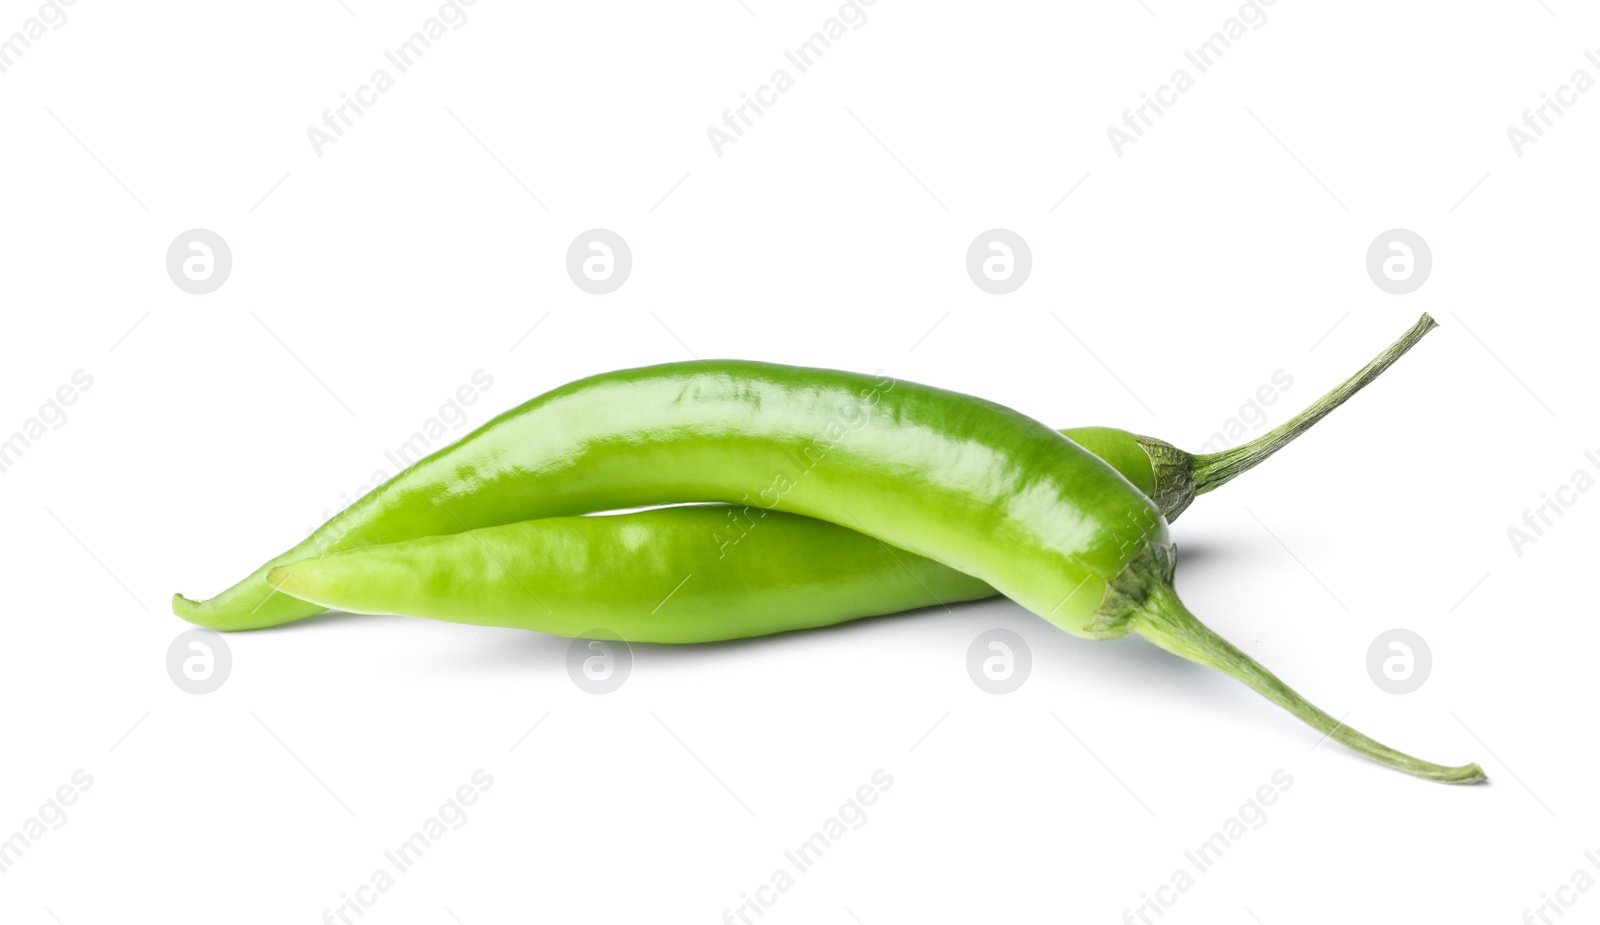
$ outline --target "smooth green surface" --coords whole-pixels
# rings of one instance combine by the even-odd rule
[[[401,614],[456,622],[527,629],[571,637],[596,635],[633,642],[694,644],[830,625],[858,618],[992,596],[996,591],[980,580],[854,531],[809,517],[718,504],[671,507],[626,514],[548,518],[361,549],[279,566],[268,579],[293,596],[347,612]]]
[[[1157,479],[1149,455],[1141,445],[1142,437],[1120,429],[1105,427],[1082,427],[1063,430],[1064,435],[1109,464],[1146,495],[1153,498],[1157,493]]]
[[[219,629],[245,629],[282,623],[324,609],[275,590],[265,579],[271,566],[349,549],[540,518],[689,501],[720,501],[806,515],[854,529],[979,578],[1070,632],[1081,632],[1098,604],[1105,584],[1146,541],[1165,541],[1166,526],[1154,504],[1115,469],[1043,424],[988,401],[885,377],[739,361],[670,364],[605,374],[566,385],[520,406],[390,480],[239,584],[203,604],[175,597],[174,610],[186,620]]]
[[[997,595],[989,584],[923,557],[835,524],[749,505],[682,505],[608,516],[554,517],[362,548],[285,564],[268,573],[279,594],[351,613],[384,613],[577,636],[597,629],[629,642],[688,643],[754,637]],[[1066,429],[1061,433],[1110,460],[1134,484],[1154,486],[1152,467],[1137,435],[1110,427]]]

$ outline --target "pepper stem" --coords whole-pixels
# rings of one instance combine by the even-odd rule
[[[1299,436],[1370,383],[1421,340],[1437,323],[1425,312],[1407,332],[1354,375],[1327,393],[1291,420],[1256,439],[1228,450],[1195,456],[1192,466],[1193,491],[1196,496],[1213,490],[1260,463]]]
[[[1449,767],[1423,761],[1388,747],[1343,724],[1299,695],[1264,667],[1204,625],[1186,609],[1170,585],[1159,581],[1149,581],[1143,602],[1130,608],[1127,626],[1160,647],[1189,660],[1216,669],[1240,681],[1329,738],[1370,759],[1416,776],[1443,783],[1464,784],[1483,782],[1488,778],[1477,764]]]

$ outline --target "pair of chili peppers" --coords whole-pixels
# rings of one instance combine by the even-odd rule
[[[174,611],[191,622],[225,631],[273,626],[334,608],[582,635],[599,630],[627,641],[689,643],[763,635],[1001,593],[1074,635],[1102,640],[1137,633],[1170,652],[1229,674],[1349,749],[1408,773],[1447,783],[1485,780],[1479,766],[1444,767],[1395,751],[1336,721],[1197,620],[1171,587],[1175,553],[1166,528],[1191,502],[1264,460],[1369,383],[1436,326],[1426,314],[1400,340],[1293,420],[1250,443],[1214,454],[1191,455],[1164,442],[1105,427],[1058,432],[1008,408],[969,396],[877,376],[740,361],[691,362],[620,371],[583,379],[537,397],[401,472],[223,594],[202,603],[175,595]],[[714,501],[603,517],[579,514]]]

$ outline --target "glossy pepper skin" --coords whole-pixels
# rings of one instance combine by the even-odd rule
[[[364,548],[279,566],[269,573],[269,581],[296,597],[349,612],[399,614],[449,621],[645,643],[703,643],[820,627],[865,617],[992,596],[997,592],[985,582],[852,530],[809,517],[719,504],[669,507],[625,514],[541,519]]]
[[[757,504],[715,505],[715,517],[689,507],[669,507],[647,518],[619,514],[603,521],[608,528],[629,531],[627,547],[647,551],[640,529],[660,530],[657,543],[689,541],[686,565],[702,573],[723,556],[722,546],[738,542],[744,526],[761,522],[765,529],[756,556],[784,555],[784,565],[774,563],[769,575],[772,596],[788,595],[795,587],[833,586],[837,602],[871,602],[870,606],[848,603],[839,612],[823,607],[798,622],[798,626],[825,626],[855,618],[893,613],[925,606],[978,599],[998,594],[990,585],[903,550],[885,550],[882,543],[851,530],[765,509]],[[431,535],[402,538],[376,545],[356,542],[355,529],[332,521],[305,542],[270,561],[258,573],[217,599],[198,603],[175,595],[174,612],[193,622],[223,630],[261,628],[306,618],[328,608],[371,613],[376,597],[346,598],[344,590],[317,599],[293,593],[304,586],[272,581],[262,604],[241,618],[233,603],[254,592],[253,580],[280,566],[301,565],[320,554],[297,555],[327,534],[323,555],[345,554],[344,567],[358,565],[356,554]],[[1067,428],[1059,432],[1105,459],[1147,496],[1165,498],[1175,517],[1194,497],[1187,469],[1164,466],[1159,476],[1153,460],[1162,458],[1160,447],[1195,463],[1206,458],[1180,452],[1155,439],[1108,427]],[[520,560],[527,569],[556,563],[544,557],[564,543],[623,546],[622,539],[592,528],[565,540],[555,532],[567,528],[553,524],[550,530],[532,527],[525,532],[531,546]],[[749,620],[743,633],[725,638],[760,635],[767,603],[753,596],[738,598],[740,611]],[[541,615],[545,612],[535,604],[533,612],[497,618],[493,624],[558,633]],[[904,581],[912,574],[901,568],[885,578],[881,566],[887,553],[912,563],[925,584]],[[443,613],[413,613],[403,602],[411,598],[387,595],[389,613],[451,619]],[[652,622],[651,634],[683,636],[676,641],[702,641],[695,631],[662,629]],[[615,568],[587,576],[594,587],[607,586],[620,574]],[[721,595],[722,589],[702,583],[688,593],[710,600]],[[431,536],[450,535],[465,529],[458,524]],[[627,598],[642,600],[650,591],[646,585]],[[662,639],[622,635],[628,641],[669,641]],[[789,531],[796,535],[768,540],[771,534]],[[874,581],[887,582],[881,591],[868,587]],[[632,570],[633,563],[616,562],[615,567]],[[850,551],[843,557],[828,554],[835,549]],[[621,599],[610,599],[608,606],[621,606]],[[454,622],[486,622],[465,617]],[[514,583],[515,568],[505,576]],[[784,608],[800,598],[783,601]],[[427,548],[443,553],[435,543]]]
[[[345,612],[406,615],[467,624],[500,626],[570,636],[602,634],[633,643],[697,643],[754,637],[990,597],[999,593],[985,582],[934,561],[826,521],[748,505],[705,504],[676,506],[606,516],[552,517],[366,547],[280,565],[268,573],[269,582],[284,595]],[[1154,491],[1156,473],[1144,448],[1149,439],[1110,427],[1061,430],[1069,438],[1107,451],[1121,473],[1148,495]]]
[[[346,612],[393,614],[572,635],[601,628],[628,642],[686,643],[745,638],[990,597],[999,593],[986,583],[921,556],[828,522],[748,505],[711,504],[678,506],[600,517],[554,517],[357,548],[280,565],[267,574],[279,595]],[[1111,452],[1122,474],[1148,495],[1155,489],[1154,469],[1142,445],[1150,439],[1112,428],[1096,427],[1060,431]],[[666,607],[659,598],[660,583],[670,578],[669,590],[683,583]]]
[[[1155,505],[1122,475],[1054,430],[1010,409],[976,398],[878,376],[741,361],[715,361],[664,365],[609,373],[571,383],[523,404],[395,477],[334,518],[305,541],[211,602],[173,601],[179,616],[217,629],[243,629],[270,625],[321,611],[319,606],[278,593],[265,579],[271,566],[348,549],[537,518],[690,501],[723,501],[812,516],[854,529],[974,575],[1071,632],[1083,632],[1110,577],[1146,542],[1166,542],[1166,525]]]

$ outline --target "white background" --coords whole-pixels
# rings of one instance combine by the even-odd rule
[[[370,923],[719,922],[880,767],[894,785],[761,922],[1121,921],[1280,768],[1294,784],[1162,922],[1517,921],[1587,864],[1600,814],[1592,778],[1595,493],[1517,556],[1505,532],[1600,450],[1592,403],[1598,93],[1589,92],[1518,158],[1505,133],[1600,48],[1600,18],[1571,0],[1475,5],[1281,2],[1120,158],[1105,135],[1238,8],[1227,3],[937,4],[882,0],[739,141],[716,156],[705,135],[838,8],[830,2],[524,5],[483,0],[320,158],[305,136],[438,6],[326,0],[255,6],[79,2],[0,77],[5,331],[0,430],[9,435],[79,368],[94,377],[67,417],[0,477],[7,607],[0,639],[0,838],[12,833],[80,767],[94,784],[0,879],[4,922],[320,922],[479,767],[495,780],[469,814],[360,919]],[[1482,762],[1492,784],[1449,789],[1355,759],[1233,682],[1133,640],[1088,643],[999,600],[743,644],[637,651],[633,676],[613,695],[584,694],[564,672],[565,639],[397,618],[331,618],[228,638],[234,673],[217,693],[188,695],[167,677],[171,592],[208,597],[305,535],[479,368],[493,376],[470,425],[565,381],[604,370],[700,356],[873,370],[987,396],[1056,424],[1116,424],[1196,449],[1280,368],[1295,382],[1269,413],[1277,424],[1397,336],[1424,310],[1443,325],[1385,378],[1268,465],[1198,503],[1177,525],[1180,591],[1195,611],[1349,724],[1428,759]],[[618,231],[633,248],[633,276],[613,295],[584,294],[563,269],[568,243],[595,226]],[[1033,675],[1016,694],[986,695],[964,673],[967,645],[995,626],[1018,631],[1033,649]],[[1035,269],[1015,294],[985,295],[963,269],[968,243],[995,226],[1028,239]],[[1371,640],[1398,625],[1428,639],[1435,669],[1418,693],[1386,695],[1364,668]],[[1431,243],[1433,275],[1410,296],[1380,292],[1363,267],[1369,243],[1398,226]],[[209,296],[180,292],[163,267],[169,243],[198,226],[232,245],[233,275]],[[5,0],[0,35],[21,26],[37,5]],[[1587,920],[1600,894],[1569,894]]]

